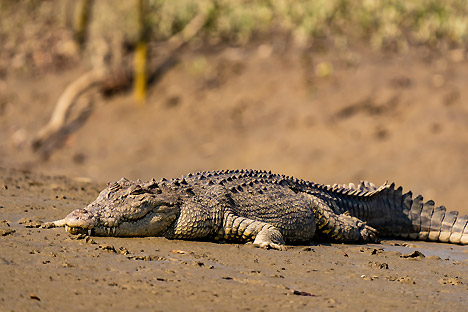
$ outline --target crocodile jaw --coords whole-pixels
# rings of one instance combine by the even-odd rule
[[[141,218],[139,219],[128,221],[122,221],[114,226],[105,226],[90,218],[86,218],[81,215],[82,211],[78,209],[69,214],[65,219],[65,227],[66,231],[72,234],[84,234],[98,236],[132,237],[133,236],[139,237],[148,236],[161,236],[174,222],[177,218],[178,214],[176,210],[173,210],[165,212],[150,212]]]
[[[99,194],[95,201],[84,208],[78,209],[73,211],[62,220],[55,222],[55,226],[65,226],[66,231],[72,234],[84,234],[100,236],[153,236],[163,234],[176,219],[179,213],[180,209],[177,198],[173,193],[165,192],[164,193],[151,182],[148,184],[134,183],[122,178],[120,181],[111,184]]]
[[[125,202],[117,202],[111,205],[99,203],[99,199],[84,208],[74,210],[56,225],[65,226],[66,231],[72,234],[84,234],[98,236],[116,236],[120,237],[137,236],[158,236],[165,232],[176,219],[179,213],[179,207],[175,205],[169,206],[164,202],[145,197],[139,196],[137,200],[129,204]]]
[[[82,208],[73,211],[66,216],[64,220],[65,224],[65,229],[69,232],[73,234],[77,234],[81,233],[86,230],[92,230],[97,224],[97,219],[91,215],[87,209]],[[78,230],[82,228],[82,231]]]

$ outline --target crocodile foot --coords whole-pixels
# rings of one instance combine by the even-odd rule
[[[363,227],[362,225],[360,232],[360,236],[362,241],[368,243],[376,243],[380,242],[379,238],[378,237],[378,231],[372,227],[369,226],[362,223]]]
[[[271,226],[267,228],[262,229],[256,236],[255,241],[254,239],[253,245],[257,247],[268,249],[284,250],[286,249],[284,245],[285,244],[284,240],[280,231],[275,228]]]

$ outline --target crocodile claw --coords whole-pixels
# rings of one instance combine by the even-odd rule
[[[253,244],[255,247],[267,249],[273,249],[282,251],[286,250],[286,247],[283,245],[271,242],[261,242],[259,243],[255,243]]]
[[[369,243],[377,243],[381,241],[378,238],[378,231],[372,227],[365,225],[364,226],[360,232],[362,241]]]

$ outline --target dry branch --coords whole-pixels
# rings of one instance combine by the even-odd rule
[[[78,129],[92,112],[93,107],[90,99],[87,99],[84,105],[77,105],[78,99],[87,93],[92,89],[105,93],[111,93],[125,89],[129,87],[133,78],[133,72],[131,68],[126,68],[124,65],[117,69],[95,69],[85,73],[67,87],[60,97],[53,112],[50,120],[48,124],[40,130],[32,140],[32,147],[34,151],[39,153],[44,157],[49,156],[63,141],[67,136]],[[208,9],[193,18],[182,31],[171,37],[168,41],[169,46],[167,55],[163,61],[156,64],[150,64],[148,70],[148,82],[153,82],[167,71],[175,62],[176,52],[181,49],[184,45],[197,35],[204,25],[208,16]],[[71,118],[71,111],[74,110],[75,118]]]

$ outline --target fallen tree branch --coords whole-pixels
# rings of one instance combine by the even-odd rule
[[[94,69],[84,74],[70,84],[61,95],[52,114],[50,121],[33,137],[31,144],[32,149],[46,158],[58,147],[61,146],[66,137],[78,129],[92,113],[93,107],[91,99],[86,99],[81,106],[77,105],[78,99],[93,89],[106,94],[117,92],[126,89],[130,86],[133,79],[133,72],[130,66],[124,65],[117,69]],[[176,62],[176,52],[182,48],[188,42],[199,33],[206,22],[209,10],[205,10],[194,17],[186,26],[183,30],[171,37],[168,41],[169,48],[163,61],[156,64],[150,64],[148,70],[148,83],[154,82],[170,69]],[[71,119],[71,113],[74,109],[75,117]]]
[[[107,77],[107,71],[100,69],[102,70],[93,70],[84,74],[67,86],[67,87],[60,97],[49,121],[47,125],[38,131],[32,140],[32,147],[34,151],[39,152],[44,156],[47,156],[54,148],[58,144],[60,133],[70,132],[65,130],[70,122],[71,112],[77,102],[78,98],[93,88],[99,88],[99,87]],[[83,119],[83,111],[86,111],[90,109],[90,100],[78,110],[76,119]]]

